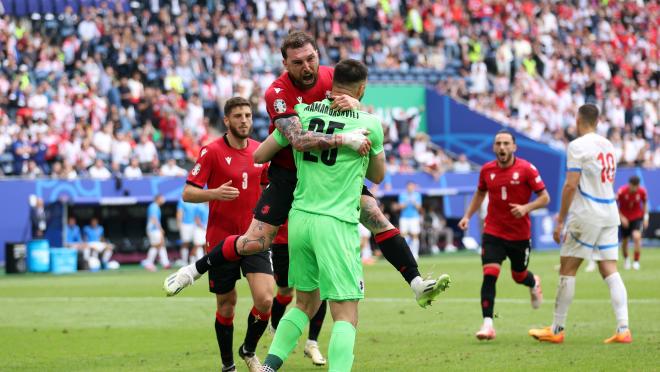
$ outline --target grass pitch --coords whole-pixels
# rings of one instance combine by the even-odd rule
[[[452,276],[453,286],[429,309],[421,309],[415,304],[410,290],[397,272],[385,261],[365,268],[367,298],[360,306],[360,321],[355,352],[354,371],[471,371],[484,369],[513,371],[544,370],[598,370],[643,371],[660,370],[660,293],[657,284],[660,279],[660,249],[646,249],[642,254],[642,271],[621,271],[628,291],[630,320],[634,341],[629,345],[605,345],[601,342],[614,332],[615,322],[607,287],[598,274],[581,271],[577,279],[575,300],[569,312],[565,343],[561,345],[542,344],[527,336],[527,329],[551,324],[557,277],[558,253],[533,253],[529,269],[542,276],[545,301],[539,310],[531,310],[528,289],[515,284],[509,274],[509,267],[506,262],[498,283],[495,309],[497,340],[480,343],[474,336],[481,323],[479,300],[481,270],[479,256],[467,253],[424,258],[419,262],[422,272],[437,275],[445,271]],[[136,267],[125,267],[116,272],[86,273],[65,276],[39,275],[0,276],[0,370],[41,371],[154,371],[219,370],[220,362],[213,328],[215,303],[204,279],[174,298],[165,298],[160,286],[168,272],[148,273]],[[245,280],[238,284],[239,298],[235,319],[234,348],[242,342],[251,302]],[[320,371],[326,368],[313,367],[309,359],[303,358],[303,340],[284,365],[283,371]],[[326,354],[331,324],[329,312],[320,338],[321,350]],[[257,350],[259,357],[264,359],[272,337],[266,332]],[[243,362],[236,356],[238,371],[246,371]]]

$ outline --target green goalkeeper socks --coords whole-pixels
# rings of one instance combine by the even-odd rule
[[[309,319],[305,313],[296,307],[291,308],[280,321],[266,359],[263,365],[267,365],[277,370],[295,347],[300,336],[309,323]]]
[[[354,357],[353,353],[356,335],[356,329],[351,323],[344,321],[337,321],[333,325],[328,354],[329,358],[329,372],[347,372],[351,371]]]

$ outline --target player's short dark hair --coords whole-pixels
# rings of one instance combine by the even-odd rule
[[[283,58],[286,59],[287,57],[287,49],[296,49],[301,48],[310,43],[314,50],[318,50],[316,43],[313,37],[309,34],[305,32],[301,31],[291,31],[284,40],[281,46],[281,53]]]
[[[629,179],[629,181],[630,185],[635,186],[639,186],[640,182],[640,178],[637,176],[631,176]]]
[[[500,129],[497,133],[496,131],[495,138],[497,135],[504,134],[509,135],[512,139],[512,141],[515,145],[516,141],[516,139],[514,133],[507,129]]]
[[[360,61],[353,59],[344,59],[335,66],[334,72],[333,83],[344,86],[350,86],[365,81],[368,75],[368,70],[365,64]]]
[[[237,97],[233,97],[226,101],[224,108],[224,114],[225,116],[229,116],[235,107],[246,106],[250,107],[251,106],[248,100],[242,97],[236,96]]]
[[[597,106],[593,104],[585,104],[580,106],[578,110],[578,119],[582,122],[594,126],[596,125],[599,115],[599,110]]]

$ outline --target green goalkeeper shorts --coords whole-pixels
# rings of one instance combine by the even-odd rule
[[[362,265],[360,257],[360,242],[357,224],[345,222],[329,216],[309,213],[303,211],[292,209],[289,215],[289,286],[302,291],[311,291],[319,289],[321,299],[337,301],[356,300],[364,298],[364,285]]]

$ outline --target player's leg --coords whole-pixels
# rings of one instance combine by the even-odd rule
[[[598,260],[599,270],[603,279],[609,288],[612,307],[617,321],[617,326],[615,335],[605,340],[605,343],[628,343],[632,342],[632,337],[629,329],[628,316],[627,290],[617,269],[618,249],[618,232],[616,227],[607,227],[603,229],[596,245],[598,249],[594,251],[594,257]]]
[[[527,269],[528,267],[531,248],[530,245],[530,240],[526,240],[522,241],[508,241],[506,246],[507,250],[507,256],[509,257],[511,264],[511,274],[514,281],[519,284],[529,287],[532,308],[538,309],[543,300],[540,277]]]
[[[494,339],[496,335],[493,323],[493,317],[496,292],[496,283],[500,274],[501,264],[506,257],[506,248],[504,240],[487,234],[483,234],[482,239],[482,265],[483,277],[480,295],[483,321],[482,325],[475,335],[480,340],[490,340]]]
[[[209,275],[209,291],[215,293],[217,305],[215,320],[215,332],[223,367],[221,371],[236,371],[233,355],[233,334],[234,328],[233,324],[234,312],[237,300],[237,296],[235,288],[235,283],[240,277],[240,267],[238,263],[229,263],[220,268],[210,270]]]
[[[158,247],[158,256],[159,262],[164,269],[169,269],[171,265],[169,259],[163,234],[161,232],[161,238],[160,243]]]
[[[188,264],[189,257],[190,253],[190,248],[193,237],[195,226],[191,224],[182,224],[180,230],[181,245],[179,250],[180,254],[180,259],[175,262],[175,266],[183,266]]]
[[[326,364],[326,360],[319,349],[318,342],[318,338],[320,334],[327,310],[327,302],[322,300],[318,310],[310,320],[308,338],[305,345],[304,352],[304,356],[311,358],[313,364],[316,365],[321,366]]]
[[[364,280],[363,269],[359,253],[359,234],[355,225],[323,216],[319,218],[318,224],[315,229],[320,232],[319,236],[333,236],[335,241],[327,241],[317,245],[316,253],[319,264],[319,288],[321,299],[327,299],[330,305],[332,316],[334,321],[328,351],[329,371],[350,371],[353,361],[353,352],[355,341],[358,318],[358,301],[364,297]]]
[[[448,276],[443,274],[436,280],[422,280],[417,263],[408,245],[397,229],[386,219],[379,207],[376,200],[364,186],[363,188],[361,200],[360,222],[374,234],[377,243],[383,255],[401,274],[411,287],[416,296],[416,300],[420,306],[425,307],[431,303],[438,295],[448,287],[450,281]]]
[[[152,230],[147,232],[148,240],[150,245],[148,250],[146,259],[142,261],[142,265],[146,270],[151,271],[156,271],[155,260],[158,254],[162,238],[162,234],[160,230]]]
[[[296,289],[296,305],[287,312],[279,323],[267,357],[264,361],[264,370],[278,370],[295,346],[303,331],[320,306],[319,289],[319,267],[315,253],[312,246],[313,242],[309,235],[309,231],[314,231],[313,220],[315,216],[302,212],[293,210],[290,215],[289,222],[289,284]]]
[[[112,257],[114,248],[112,244],[107,243],[103,243],[103,250],[101,258],[101,263],[103,268],[107,268],[108,264],[110,261]]]
[[[176,272],[169,275],[164,281],[163,288],[168,296],[173,296],[192,284],[212,267],[216,267],[229,262],[235,262],[246,256],[252,255],[267,251],[271,244],[277,232],[279,225],[273,225],[254,219],[253,219],[247,232],[243,236],[235,235],[231,235],[223,240],[209,252],[194,263],[183,267]],[[244,250],[239,254],[238,246],[239,239]]]
[[[244,258],[241,262],[243,272],[248,281],[252,295],[254,305],[250,312],[247,322],[247,329],[244,341],[239,350],[239,355],[245,362],[250,372],[254,372],[259,371],[261,365],[255,353],[257,344],[264,332],[269,322],[271,312],[272,300],[272,289],[274,285],[273,274],[268,253],[265,252],[260,254]]]
[[[551,326],[538,329],[530,329],[529,335],[540,341],[556,343],[562,343],[564,339],[564,331],[568,310],[574,297],[575,292],[576,274],[583,260],[592,257],[594,247],[601,229],[590,228],[572,220],[567,227],[567,236],[560,249],[560,262],[559,281],[555,301],[553,322]]]
[[[275,371],[279,369],[295,347],[298,340],[307,326],[311,318],[316,313],[321,302],[319,296],[319,289],[309,291],[296,290],[296,305],[289,310],[281,320],[269,349],[268,354],[264,360],[262,371]]]
[[[627,228],[622,226],[620,228],[622,240],[621,241],[621,246],[622,252],[624,259],[624,269],[630,270],[632,266],[631,260],[629,256],[628,245],[629,240],[631,236],[631,229],[629,224]],[[630,220],[629,223],[630,225]]]
[[[640,264],[639,262],[641,254],[642,236],[642,220],[640,219],[632,222],[632,227],[631,225],[632,230],[631,234],[632,236],[634,248],[634,260],[632,266],[634,270],[640,270]]]
[[[331,312],[334,322],[331,335],[328,353],[329,367],[330,371],[351,371],[354,357],[353,353],[356,337],[356,330],[358,319],[358,300],[352,301],[329,301]]]
[[[293,300],[293,288],[289,288],[288,281],[289,257],[288,244],[273,244],[271,248],[274,277],[277,287],[277,293],[272,302],[271,324],[274,330],[277,329],[279,322],[284,314],[287,306]]]
[[[273,268],[278,289],[278,293],[273,300],[273,307],[271,321],[272,328],[276,330],[280,320],[284,314],[286,307],[292,300],[293,289],[288,286],[289,257],[287,244],[272,244],[272,254]],[[318,339],[326,313],[327,303],[323,301],[317,312],[312,318],[309,325],[309,333],[304,350],[304,355],[312,359],[313,364],[318,365],[325,365],[326,362],[318,346]]]

